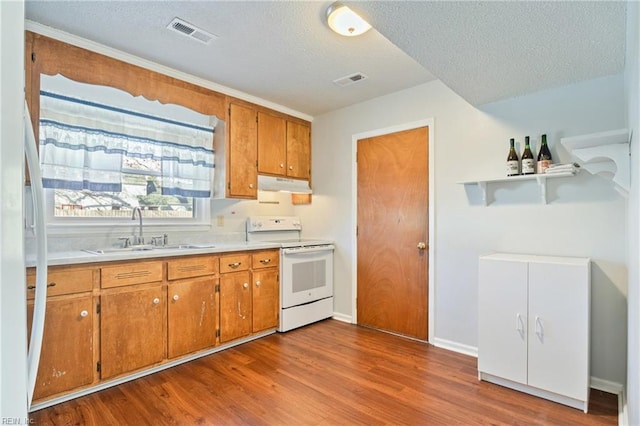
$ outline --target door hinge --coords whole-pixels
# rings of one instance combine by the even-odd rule
[[[101,313],[101,304],[97,304],[96,307],[96,313],[99,314]]]
[[[36,62],[36,54],[37,53],[33,52],[31,54],[31,60],[32,62]]]
[[[231,188],[231,184],[232,183],[228,182],[228,190],[232,189]]]
[[[215,286],[215,292],[218,293],[220,292],[220,285],[218,284],[216,285]]]
[[[101,362],[98,361],[97,364],[97,368],[96,370],[99,374],[101,371]]]
[[[216,329],[216,334],[215,332],[216,337],[220,337],[220,329]]]
[[[356,236],[358,236],[358,226],[356,226]]]

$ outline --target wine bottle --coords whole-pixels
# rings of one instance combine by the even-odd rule
[[[537,173],[545,173],[546,169],[553,163],[551,154],[547,144],[546,134],[541,135],[541,144],[537,159]]]
[[[524,151],[522,155],[522,174],[526,175],[535,174],[535,165],[533,155],[530,148],[530,140],[529,136],[525,136],[525,147]]]
[[[514,145],[515,141],[512,137],[510,140],[510,147],[507,159],[507,176],[512,176],[519,175],[520,171],[519,163],[519,159]]]

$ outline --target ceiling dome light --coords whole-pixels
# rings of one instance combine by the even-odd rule
[[[345,5],[339,2],[334,2],[327,10],[326,14],[328,26],[337,33],[346,36],[354,36],[361,35],[367,31],[372,27],[367,22]]]

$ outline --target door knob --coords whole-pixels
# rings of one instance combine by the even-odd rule
[[[421,250],[427,249],[426,248],[427,246],[425,242],[420,242],[417,244],[417,248]]]

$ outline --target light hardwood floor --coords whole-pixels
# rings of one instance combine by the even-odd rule
[[[381,332],[332,320],[326,320],[283,334],[275,334],[112,388],[32,413],[31,418],[36,425],[346,425],[356,424],[377,425],[442,425],[502,424],[515,425],[616,425],[618,420],[616,396],[592,389],[589,414],[581,411],[478,380],[475,358]]]

